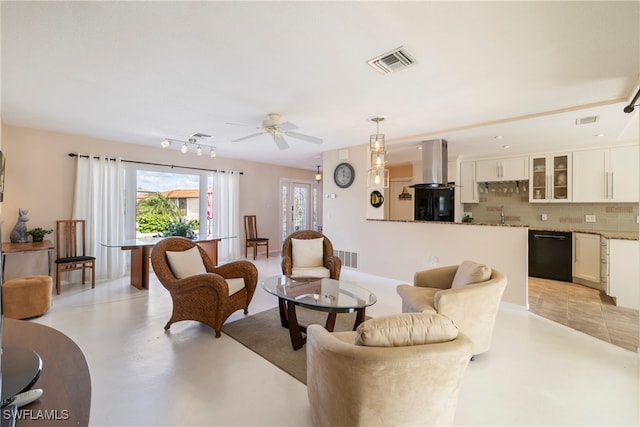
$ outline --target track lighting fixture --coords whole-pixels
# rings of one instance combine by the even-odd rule
[[[190,146],[196,146],[195,152],[197,156],[203,156],[203,147],[209,148],[209,154],[211,158],[216,157],[216,151],[215,147],[207,144],[205,144],[199,141],[198,138],[210,138],[212,136],[198,133],[193,135],[186,141],[166,138],[162,140],[160,144],[162,148],[166,148],[170,146],[174,142],[178,142],[183,144],[180,148],[181,153],[186,154],[189,150]]]

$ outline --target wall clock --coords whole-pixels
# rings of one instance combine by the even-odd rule
[[[355,172],[353,168],[349,163],[344,162],[337,165],[334,171],[334,181],[338,187],[342,188],[346,188],[352,185],[355,178]]]

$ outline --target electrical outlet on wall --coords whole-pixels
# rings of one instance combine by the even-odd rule
[[[433,255],[431,255],[429,259],[429,264],[431,267],[435,267],[437,263],[437,257]]]
[[[595,223],[596,221],[596,215],[585,215],[585,222],[590,223]]]
[[[546,213],[542,213],[544,214],[541,214],[541,220],[543,221],[547,221],[548,219],[548,215]]]

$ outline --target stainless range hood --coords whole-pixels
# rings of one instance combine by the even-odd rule
[[[448,187],[448,156],[447,141],[442,139],[422,141],[422,183],[413,185],[414,188],[429,188]]]

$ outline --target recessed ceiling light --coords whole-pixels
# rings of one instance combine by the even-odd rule
[[[594,136],[598,137],[602,137],[606,135],[602,133],[597,134]]]
[[[502,148],[505,149],[509,149],[510,147],[510,145],[503,145]]]
[[[498,135],[494,137],[495,139],[499,140],[503,138],[503,137],[502,135]]]

